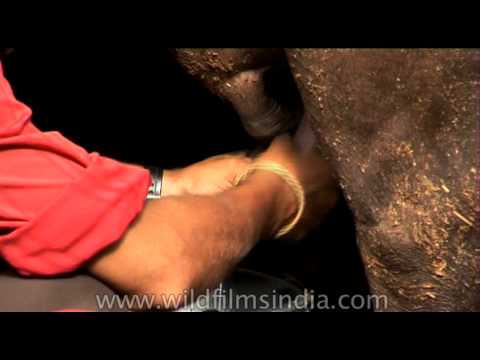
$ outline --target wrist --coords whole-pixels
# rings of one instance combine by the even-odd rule
[[[247,182],[257,185],[258,193],[258,197],[263,196],[268,198],[269,206],[268,212],[270,221],[269,222],[268,231],[264,232],[266,237],[273,237],[287,224],[291,221],[297,212],[298,204],[295,195],[289,186],[284,180],[274,173],[263,171],[256,171]]]
[[[186,187],[184,183],[184,179],[181,169],[173,169],[169,170],[164,170],[163,179],[162,192],[161,197],[169,196],[174,196],[183,195],[186,191]]]

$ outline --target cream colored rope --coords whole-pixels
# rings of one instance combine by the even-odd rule
[[[297,225],[303,214],[305,209],[305,196],[303,188],[301,184],[291,172],[279,164],[274,162],[263,162],[255,163],[248,167],[247,170],[236,179],[234,185],[237,186],[242,182],[250,175],[254,172],[259,170],[262,171],[268,171],[274,173],[283,179],[289,186],[294,193],[297,199],[297,213],[291,222],[285,226],[277,233],[276,238],[286,235],[288,233]]]

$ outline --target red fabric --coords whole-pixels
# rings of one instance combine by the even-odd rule
[[[120,239],[130,224],[143,208],[151,179],[148,171],[140,167],[123,164],[95,153],[90,153],[69,141],[57,132],[41,132],[31,122],[32,111],[25,105],[16,100],[9,84],[4,77],[0,62],[0,255],[23,275],[53,276],[74,271],[104,248]]]

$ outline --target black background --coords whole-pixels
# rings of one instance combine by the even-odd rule
[[[35,125],[44,131],[55,130],[85,148],[122,161],[166,167],[180,167],[219,153],[256,148],[256,144],[243,129],[237,116],[230,105],[211,94],[185,73],[166,49],[148,47],[134,48],[109,46],[93,48],[56,46],[51,48],[43,47],[18,48],[3,57],[4,70],[18,98],[33,108]],[[244,262],[243,266],[285,277],[293,277],[318,293],[334,297],[344,294],[368,294],[368,288],[355,241],[355,232],[352,216],[343,200],[327,221],[300,243],[269,241],[261,243]]]

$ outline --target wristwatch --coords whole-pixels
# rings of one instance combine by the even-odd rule
[[[149,167],[147,168],[150,172],[152,182],[149,188],[149,190],[147,196],[147,200],[151,200],[160,199],[161,197],[162,188],[163,182],[163,173],[164,173],[163,169],[162,169],[155,167]]]

